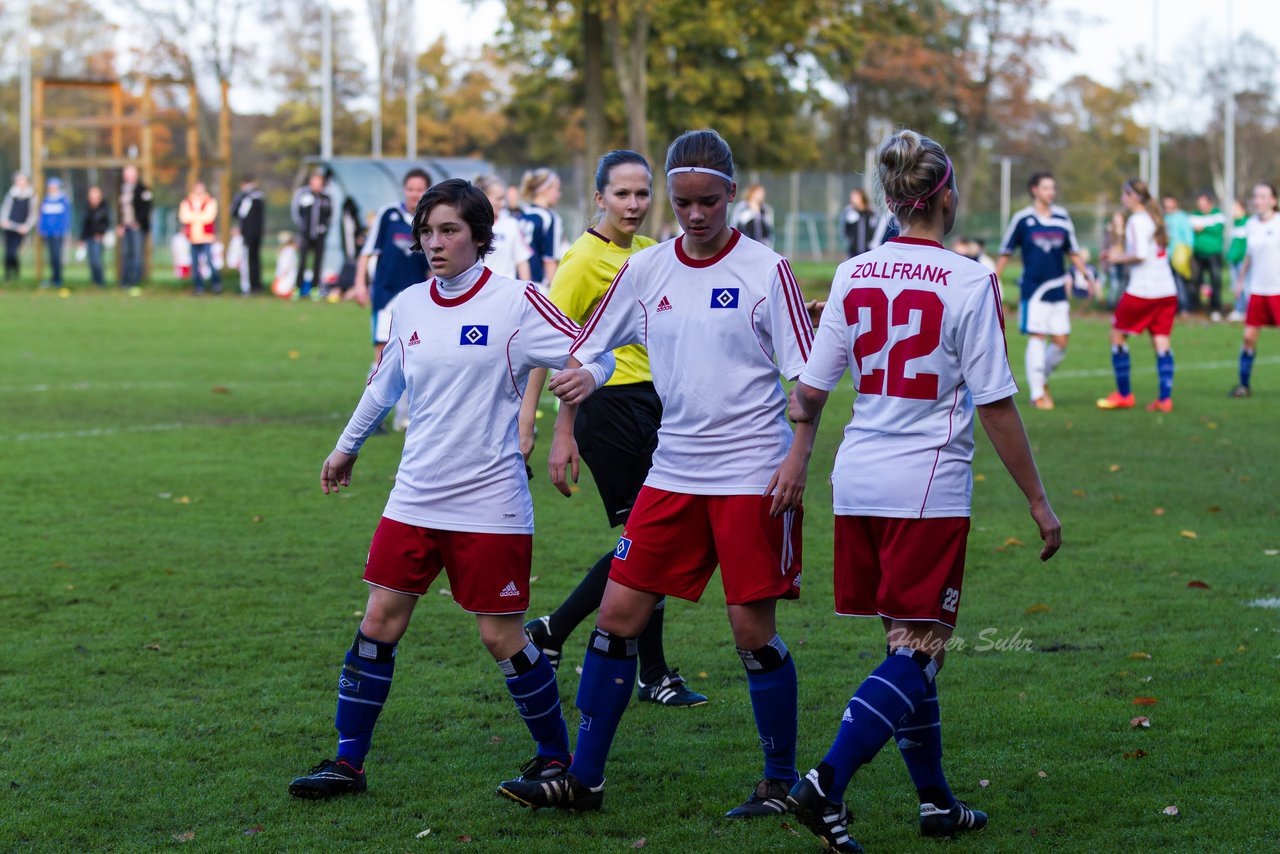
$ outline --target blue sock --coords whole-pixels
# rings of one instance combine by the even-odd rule
[[[757,650],[737,650],[747,671],[750,695],[760,743],[764,754],[764,777],[783,781],[792,786],[798,779],[795,767],[798,715],[797,678],[794,662],[780,636],[776,634],[769,644]]]
[[[1164,400],[1171,398],[1174,379],[1174,356],[1171,350],[1157,354],[1156,360],[1159,383],[1159,399]]]
[[[396,644],[377,641],[358,631],[355,641],[347,654],[340,678],[335,726],[339,733],[337,758],[344,761],[360,770],[370,747],[373,729],[389,693],[395,662]]]
[[[923,700],[916,704],[916,710],[907,714],[901,721],[895,732],[898,748],[918,792],[921,803],[931,803],[940,808],[949,808],[955,801],[948,784],[941,764],[942,752],[940,709],[935,680],[928,680]]]
[[[592,632],[584,662],[577,701],[581,716],[577,745],[570,771],[585,785],[592,787],[601,785],[604,780],[604,768],[615,732],[634,690],[637,667],[638,638],[623,638],[597,629]]]
[[[1128,396],[1131,392],[1131,386],[1130,375],[1131,365],[1129,349],[1126,344],[1112,345],[1112,361],[1118,393],[1123,396]]]
[[[1240,385],[1248,388],[1250,384],[1252,371],[1256,355],[1256,351],[1242,348],[1240,355],[1239,366],[1239,377]]]
[[[833,802],[840,802],[848,785],[857,769],[871,761],[891,737],[903,716],[915,710],[924,699],[927,680],[924,669],[907,648],[900,648],[885,659],[859,687],[848,705],[833,745],[823,760],[819,770],[826,796]]]
[[[517,708],[537,746],[537,755],[569,761],[568,734],[562,715],[555,670],[534,644],[529,643],[525,649],[508,659],[498,662],[506,678],[506,684]]]

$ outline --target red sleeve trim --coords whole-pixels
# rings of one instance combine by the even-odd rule
[[[803,297],[788,263],[784,257],[777,267],[789,315],[802,357],[807,361],[809,357],[812,344],[812,330],[804,304]]]

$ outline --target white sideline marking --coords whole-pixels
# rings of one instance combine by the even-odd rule
[[[314,387],[317,383],[300,381],[295,379],[282,379],[277,381],[265,380],[255,380],[249,383],[221,382],[216,380],[200,381],[151,380],[145,381],[110,381],[102,382],[80,381],[65,383],[48,383],[0,385],[0,394],[37,393],[89,391],[133,391],[184,388],[202,389],[220,386],[230,390],[249,389],[259,386],[287,386]],[[334,378],[338,382],[347,382],[339,378]]]
[[[189,429],[200,429],[251,426],[266,426],[296,424],[336,420],[343,417],[342,413],[332,412],[327,414],[287,418],[247,418],[226,420],[220,423],[199,422],[193,423],[176,422],[120,427],[104,427],[76,430],[35,433],[0,434],[0,442],[24,442],[87,438],[98,438],[129,434],[167,432]]]
[[[1276,609],[1280,609],[1280,597],[1257,599],[1247,603],[1249,606]]]
[[[1228,361],[1219,361],[1183,364],[1175,363],[1175,372],[1194,371],[1221,370],[1231,368],[1237,368],[1239,364],[1238,359]],[[1054,372],[1051,379],[1072,378],[1113,377],[1112,368],[1091,370],[1059,370]],[[1280,364],[1280,356],[1256,358],[1255,365]],[[1175,345],[1174,349],[1175,355],[1177,349]]]

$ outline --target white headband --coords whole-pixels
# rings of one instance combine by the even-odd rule
[[[668,178],[677,173],[699,173],[713,175],[721,178],[732,184],[734,180],[732,176],[720,171],[713,169],[696,166],[685,166],[669,169],[666,174]]]

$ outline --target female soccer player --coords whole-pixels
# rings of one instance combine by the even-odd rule
[[[590,467],[612,528],[625,523],[652,463],[662,406],[653,384],[647,351],[641,345],[626,345],[616,351],[617,368],[610,382],[585,401],[573,426],[581,456]],[[633,151],[616,150],[601,156],[595,175],[595,203],[603,214],[597,226],[589,229],[568,249],[552,284],[550,299],[577,324],[586,321],[604,296],[618,271],[635,253],[657,242],[638,233],[651,204],[652,171],[645,157]],[[563,645],[575,628],[600,605],[615,552],[610,549],[590,570],[585,578],[555,612],[527,623],[526,632],[556,667]],[[667,665],[663,644],[664,603],[662,599],[639,638],[639,699],[677,708],[707,703],[707,697],[688,688],[684,678]],[[532,447],[538,396],[546,371],[533,371],[521,414],[522,447]]]
[[[669,146],[666,161],[669,197],[684,235],[634,255],[621,269],[575,343],[571,367],[629,343],[647,348],[655,387],[663,408],[653,463],[615,551],[610,576],[584,661],[577,703],[583,718],[570,771],[552,780],[502,782],[499,794],[531,807],[598,809],[603,801],[605,760],[636,676],[636,642],[664,594],[697,601],[719,563],[734,640],[745,669],[765,764],[764,777],[746,802],[728,813],[733,817],[780,814],[793,781],[797,718],[795,667],[775,624],[776,601],[799,596],[801,504],[813,425],[801,425],[794,437],[786,421],[786,396],[778,376],[798,377],[811,345],[811,330],[798,287],[785,258],[728,226],[728,206],[736,193],[732,152],[716,131],[688,131]],[[553,482],[567,495],[566,466],[577,477],[578,455],[572,432],[577,404],[594,390],[588,377],[566,371],[551,382],[562,402],[549,461]]]
[[[317,799],[366,790],[364,763],[375,723],[391,687],[397,644],[407,628],[414,606],[444,568],[456,603],[476,616],[481,639],[505,676],[507,688],[537,745],[537,755],[522,767],[523,780],[561,772],[570,760],[554,669],[522,632],[523,616],[528,604],[533,524],[532,503],[518,446],[517,415],[527,374],[534,366],[562,368],[578,328],[531,286],[493,275],[480,260],[490,251],[494,213],[484,193],[461,179],[436,184],[421,197],[413,218],[414,249],[426,253],[434,277],[405,291],[398,302],[387,345],[353,416],[321,470],[321,487],[326,494],[349,485],[359,450],[402,393],[407,393],[412,415],[395,484],[373,539],[364,576],[371,589],[365,615],[341,672],[335,725],[339,733],[337,759],[324,761],[288,786],[294,797]],[[602,384],[612,374],[613,356],[604,353],[583,371]]]
[[[1280,220],[1277,216],[1277,192],[1275,186],[1267,183],[1260,183],[1254,186],[1252,202],[1255,214],[1245,225],[1246,252],[1240,279],[1248,278],[1250,290],[1239,367],[1239,383],[1229,394],[1235,398],[1249,397],[1251,393],[1250,383],[1260,329],[1264,326],[1280,327]]]
[[[525,239],[518,220],[508,210],[505,203],[507,186],[494,175],[481,175],[473,183],[487,195],[495,212],[494,235],[494,252],[486,260],[486,266],[498,275],[525,281],[531,281],[529,261],[533,254]]]
[[[856,770],[870,761],[891,738],[897,742],[919,795],[921,834],[951,837],[958,830],[981,830],[987,817],[953,798],[942,769],[940,723],[935,678],[955,622],[961,593],[970,510],[974,407],[1000,457],[1026,498],[1045,544],[1040,559],[1047,560],[1060,548],[1060,526],[1045,495],[1014,400],[1017,389],[1008,364],[997,278],[985,267],[944,250],[941,240],[954,224],[958,196],[951,162],[938,142],[903,129],[881,143],[877,152],[879,178],[889,208],[903,227],[901,237],[838,267],[811,357],[796,387],[791,416],[800,423],[817,421],[829,395],[848,367],[859,393],[855,413],[845,432],[832,475],[835,515],[835,600],[838,614],[880,617],[887,632],[888,656],[858,688],[848,705],[831,750],[791,791],[787,799],[799,818],[834,851],[862,851],[848,835],[843,795]]]
[[[527,173],[523,178],[521,194],[526,203],[520,218],[525,237],[533,253],[530,259],[530,273],[532,281],[545,294],[553,280],[562,255],[561,244],[564,230],[561,218],[553,209],[558,203],[561,195],[561,180],[552,169],[542,168]]]
[[[1124,247],[1114,246],[1109,256],[1111,264],[1128,266],[1127,287],[1115,310],[1111,335],[1111,350],[1117,390],[1096,403],[1099,408],[1108,410],[1134,407],[1136,402],[1130,384],[1130,355],[1127,342],[1129,335],[1150,331],[1155,352],[1159,386],[1158,397],[1147,406],[1148,411],[1171,412],[1174,374],[1174,357],[1170,347],[1170,337],[1178,307],[1178,288],[1167,259],[1168,239],[1160,206],[1151,196],[1146,183],[1133,178],[1122,185],[1121,202],[1129,213]]]

